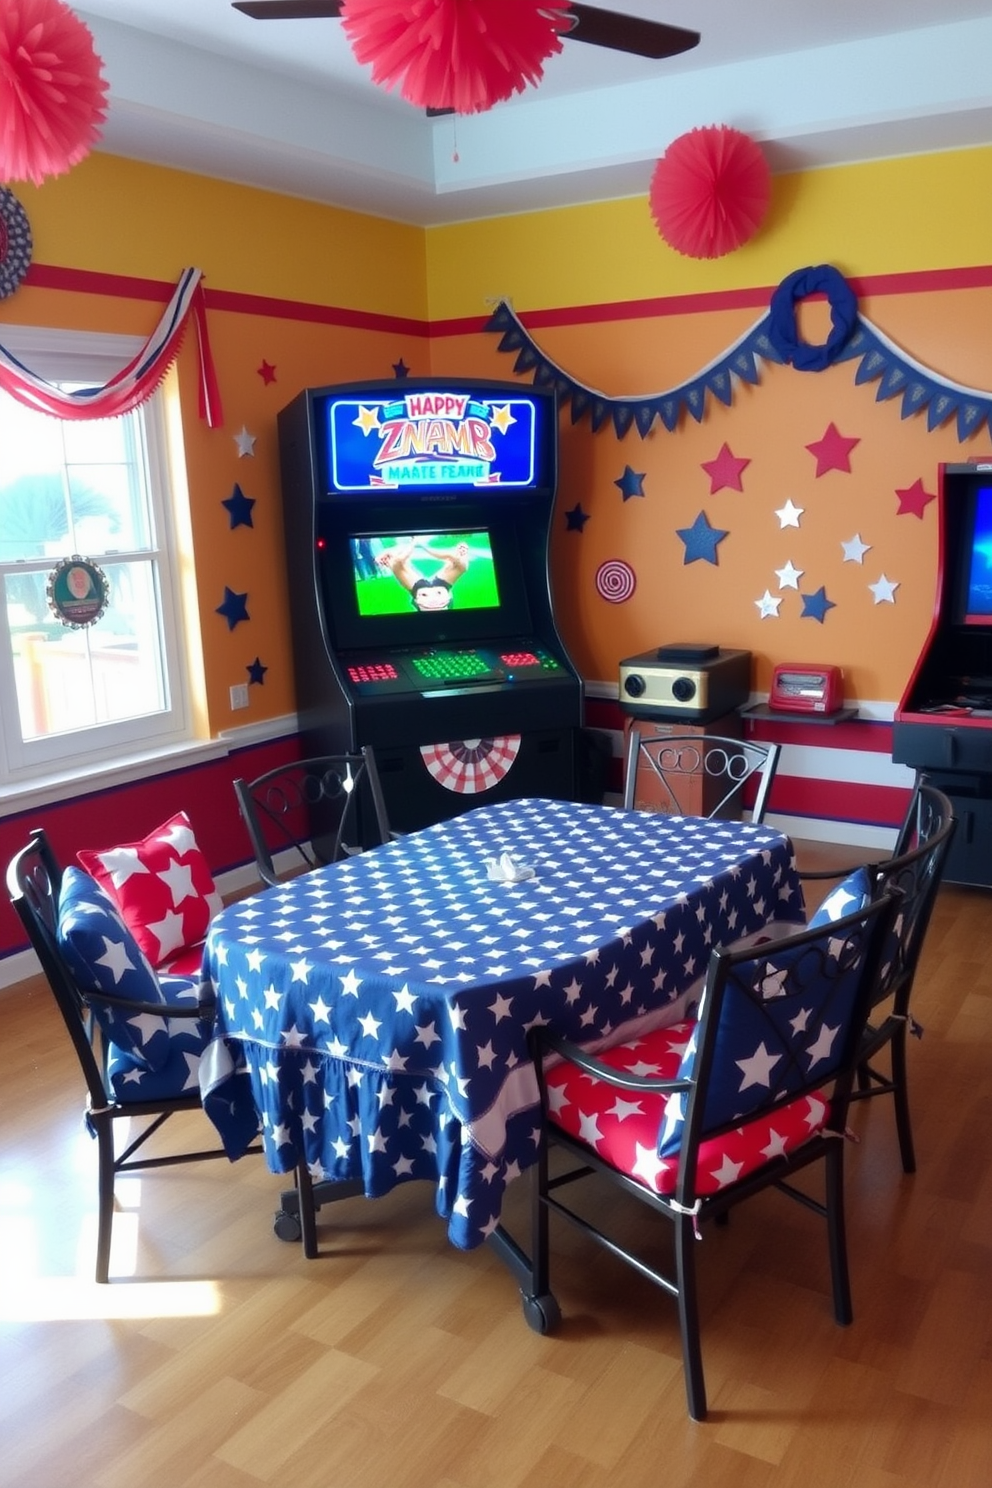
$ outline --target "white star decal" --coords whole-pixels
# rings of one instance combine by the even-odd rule
[[[233,436],[238,449],[238,457],[252,457],[254,453],[254,447],[257,437],[250,434],[243,424],[241,430]]]
[[[842,541],[843,561],[862,564],[865,553],[870,550],[871,545],[864,543],[861,538],[860,534],[856,534],[853,538],[847,541]]]
[[[759,610],[760,619],[771,618],[779,618],[779,608],[782,602],[781,597],[772,596],[767,587],[763,596],[753,602]]]
[[[790,498],[782,508],[776,510],[775,515],[779,518],[781,530],[787,527],[800,527],[800,519],[804,512],[804,508],[797,507]]]
[[[795,567],[790,559],[783,568],[776,570],[776,575],[778,579],[780,589],[790,588],[798,590],[798,581],[805,571]]]
[[[869,590],[874,594],[874,604],[886,603],[895,604],[894,594],[899,585],[899,581],[890,581],[883,573],[876,583],[868,585]]]

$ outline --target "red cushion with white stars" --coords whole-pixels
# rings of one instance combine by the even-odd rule
[[[669,1100],[684,1103],[685,1095],[631,1091],[612,1086],[564,1061],[546,1071],[548,1114],[553,1124],[591,1148],[602,1159],[659,1195],[674,1193],[678,1175],[678,1157],[660,1158],[657,1152]],[[830,1108],[823,1097],[805,1095],[783,1103],[762,1116],[700,1144],[695,1191],[703,1195],[716,1193],[769,1161],[802,1145],[825,1124]],[[696,1029],[696,1020],[689,1020],[599,1052],[596,1058],[613,1068],[645,1077],[677,1079],[685,1051]]]
[[[142,840],[101,851],[82,850],[76,855],[83,868],[101,883],[118,906],[126,924],[151,964],[158,968],[169,962],[171,967],[177,956],[204,941],[212,917],[224,907],[206,860],[198,846],[187,814],[179,812]]]

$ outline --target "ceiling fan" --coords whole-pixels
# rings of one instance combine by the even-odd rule
[[[570,7],[571,28],[563,35],[568,39],[656,60],[672,57],[695,47],[701,39],[698,32],[639,17],[629,16],[587,4],[572,3]],[[254,19],[311,19],[340,17],[344,0],[233,0],[233,8]]]

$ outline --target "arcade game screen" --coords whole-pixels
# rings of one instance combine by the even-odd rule
[[[963,623],[969,625],[992,625],[992,487],[980,487],[975,494],[974,515],[969,536],[971,540],[965,544],[966,586],[963,608]]]
[[[441,532],[392,535],[381,534],[352,536],[349,541],[357,609],[361,618],[409,614],[413,609],[422,612],[496,610],[501,604],[490,535],[485,529],[465,532]]]

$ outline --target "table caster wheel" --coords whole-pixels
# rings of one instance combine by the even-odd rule
[[[302,1237],[302,1228],[299,1217],[284,1210],[275,1212],[273,1223],[273,1230],[276,1237],[283,1241],[290,1242],[299,1242]]]
[[[522,1293],[522,1303],[525,1320],[531,1330],[543,1335],[553,1331],[561,1323],[561,1311],[553,1294],[547,1293],[540,1296],[529,1296]]]

